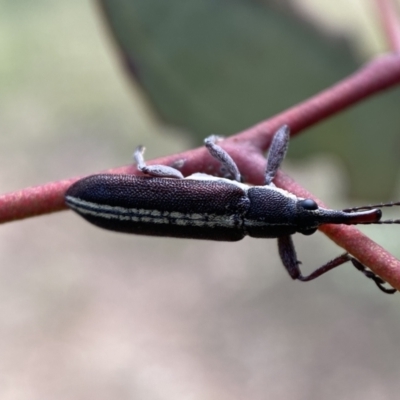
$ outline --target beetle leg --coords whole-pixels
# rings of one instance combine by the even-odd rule
[[[278,247],[280,256],[283,263],[285,267],[292,279],[296,279],[302,281],[309,281],[314,279],[334,268],[350,260],[350,256],[346,253],[340,256],[320,267],[313,272],[307,276],[303,276],[299,267],[300,261],[298,261],[297,256],[293,242],[291,236],[278,237]]]
[[[146,174],[154,177],[169,178],[183,179],[184,177],[180,171],[172,167],[161,165],[155,165],[147,166],[144,160],[143,156],[145,149],[143,146],[138,146],[134,152],[133,157],[137,166],[138,170]]]
[[[228,171],[235,181],[241,182],[241,176],[238,168],[236,164],[229,154],[223,149],[219,145],[215,144],[219,136],[213,135],[208,137],[204,141],[205,145],[211,155],[221,163],[224,168]]]
[[[350,260],[354,267],[365,275],[366,277],[371,279],[375,282],[379,289],[388,294],[394,294],[397,290],[398,289],[392,288],[388,288],[384,286],[386,283],[383,279],[378,276],[373,272],[369,270],[355,258],[351,257]]]
[[[304,282],[312,280],[337,267],[349,261],[360,271],[367,277],[373,280],[379,288],[379,289],[388,294],[394,294],[397,290],[393,288],[387,288],[383,285],[387,283],[354,258],[347,253],[342,254],[331,261],[318,268],[313,272],[307,276],[303,276],[299,267],[300,261],[298,261],[296,253],[291,236],[278,237],[278,247],[280,256],[285,267],[292,279],[296,279]]]
[[[267,157],[267,163],[265,179],[265,185],[269,185],[272,181],[276,174],[276,173],[285,157],[288,147],[290,136],[290,131],[288,126],[284,125],[276,132],[273,138]]]

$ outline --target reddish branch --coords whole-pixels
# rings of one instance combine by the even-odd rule
[[[370,63],[346,79],[306,101],[287,110],[276,116],[225,140],[222,145],[236,161],[246,181],[255,184],[263,184],[265,161],[263,154],[268,147],[273,134],[281,125],[286,124],[291,127],[292,135],[352,105],[381,91],[400,83],[400,57],[396,55],[385,55]],[[400,262],[353,227],[338,225],[325,225],[320,229],[340,246],[344,248],[391,285],[400,290]],[[6,222],[65,209],[64,196],[65,191],[77,178],[71,179],[43,185],[0,196],[0,222]],[[200,148],[148,162],[169,165],[173,165],[179,162],[183,164],[181,171],[185,175],[201,171],[216,174],[218,170],[216,163],[203,148]],[[280,171],[275,180],[277,186],[284,188],[299,196],[317,199]],[[108,171],[112,173],[138,173],[135,167],[128,166]]]
[[[381,20],[383,29],[389,45],[390,49],[394,52],[400,52],[400,28],[396,6],[394,0],[376,0],[376,2]]]

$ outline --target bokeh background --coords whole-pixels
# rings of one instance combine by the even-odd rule
[[[235,244],[139,237],[112,233],[90,226],[70,211],[3,225],[0,230],[0,399],[141,399],[148,400],[193,399],[378,399],[395,398],[400,388],[400,308],[398,295],[386,296],[350,266],[344,266],[311,283],[292,282],[280,262],[274,240],[246,239]],[[226,99],[209,92],[216,104],[196,94],[188,82],[180,92],[166,91],[165,82],[186,83],[185,64],[174,64],[166,45],[162,42],[163,53],[145,41],[151,26],[175,27],[181,38],[185,27],[178,24],[197,14],[188,7],[179,15],[179,1],[170,2],[171,12],[156,9],[164,1],[105,1],[101,3],[73,0],[68,2],[0,0],[0,183],[1,193],[130,163],[136,144],[146,144],[148,159],[190,148],[209,132],[229,134],[264,119],[327,87],[385,49],[372,3],[360,1],[317,2],[300,0],[272,6],[265,1],[218,2],[220,7],[237,8],[247,19],[247,25],[239,20],[249,38],[255,31],[252,15],[265,12],[275,33],[265,61],[273,60],[258,95],[257,104],[271,84],[265,109],[252,106],[254,99],[244,96],[249,109],[243,112],[245,119],[228,118],[235,106],[241,111],[242,104],[217,105]],[[400,197],[398,174],[399,90],[394,89],[319,125],[292,141],[284,169],[327,203],[337,208]],[[319,233],[309,237],[295,236],[296,248],[307,272],[342,252]],[[369,236],[400,257],[398,227],[362,227]],[[290,44],[290,35],[304,44],[306,50],[296,52],[294,61],[286,59],[299,44]],[[121,24],[133,12],[143,24]],[[262,40],[253,48],[260,52],[269,34],[256,31]],[[227,37],[237,25],[228,23],[220,35]],[[129,58],[129,67],[141,79],[134,83],[126,67]],[[209,28],[207,14],[202,8],[202,27]],[[281,66],[293,64],[299,69],[295,73]],[[232,65],[232,58],[217,60]],[[186,2],[206,6],[207,1]],[[196,54],[204,58],[196,41]],[[189,45],[182,39],[180,51]]]

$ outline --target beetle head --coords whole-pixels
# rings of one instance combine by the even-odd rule
[[[314,233],[320,225],[327,224],[344,224],[349,225],[364,224],[379,223],[382,213],[380,209],[367,209],[360,211],[349,211],[335,210],[320,208],[314,200],[310,199],[299,199],[297,202],[297,217],[298,231],[306,236]]]

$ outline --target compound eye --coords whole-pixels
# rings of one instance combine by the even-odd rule
[[[317,204],[314,200],[310,199],[303,199],[305,200],[301,200],[299,203],[304,209],[309,210],[314,210],[318,209],[318,205]]]
[[[307,229],[300,231],[299,229],[299,232],[306,236],[311,235],[316,232],[317,228],[309,228],[311,229]]]

